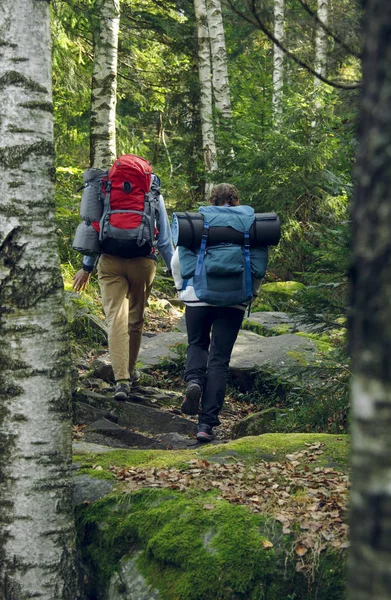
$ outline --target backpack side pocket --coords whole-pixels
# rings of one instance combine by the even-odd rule
[[[180,265],[180,270],[182,279],[185,280],[192,278],[195,272],[197,263],[198,253],[192,249],[187,248],[183,246],[179,246],[178,250]]]
[[[251,275],[253,279],[262,279],[265,275],[267,269],[268,259],[268,247],[254,247],[256,248],[251,248],[250,253],[251,271]]]

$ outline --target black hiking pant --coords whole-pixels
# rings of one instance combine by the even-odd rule
[[[196,307],[186,306],[186,320],[188,339],[187,355],[184,378],[186,383],[194,381],[200,384],[203,390],[201,403],[202,407],[199,416],[199,423],[215,426],[220,424],[218,416],[223,405],[228,375],[229,363],[233,347],[238,335],[245,312],[237,308],[227,307],[206,306]]]

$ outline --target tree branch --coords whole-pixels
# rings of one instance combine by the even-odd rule
[[[337,89],[350,90],[361,88],[361,82],[357,82],[347,85],[333,81],[325,77],[315,70],[307,63],[302,60],[284,46],[281,43],[266,26],[260,18],[256,10],[255,4],[255,0],[250,1],[252,5],[250,10],[254,20],[250,19],[246,14],[238,10],[234,5],[232,0],[226,0],[232,11],[246,21],[254,26],[261,31],[278,47],[290,58],[297,64],[304,68],[313,75],[326,84]]]
[[[362,54],[355,51],[342,40],[338,35],[328,27],[310,7],[304,0],[297,0],[303,8],[314,20],[332,39],[349,53],[356,58],[360,60],[362,59]]]

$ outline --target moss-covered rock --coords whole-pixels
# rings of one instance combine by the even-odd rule
[[[271,424],[275,422],[278,411],[275,407],[271,407],[249,415],[234,425],[232,432],[232,438],[238,438],[246,436],[256,436],[270,432]]]
[[[89,576],[88,598],[102,600],[120,600],[134,597],[129,590],[143,588],[143,597],[165,600],[227,600],[248,599],[340,600],[344,599],[345,546],[339,549],[326,544],[307,549],[305,560],[298,556],[296,542],[302,531],[299,527],[286,531],[275,509],[255,512],[245,505],[237,505],[234,493],[228,502],[218,485],[199,485],[197,475],[194,483],[181,491],[170,488],[169,481],[163,489],[153,487],[153,479],[141,481],[139,490],[131,491],[119,478],[112,493],[101,500],[77,507],[77,518],[79,546],[85,569]],[[347,436],[304,434],[281,435],[269,434],[244,438],[224,444],[182,451],[120,450],[97,453],[81,452],[74,457],[80,473],[112,477],[113,466],[126,470],[158,468],[155,474],[159,479],[159,469],[175,468],[183,473],[199,459],[215,465],[212,477],[217,477],[225,458],[230,470],[234,462],[243,474],[248,469],[254,473],[277,470],[271,466],[296,460],[302,461],[302,473],[322,473],[321,481],[330,476],[326,468],[331,466],[334,472],[346,469],[350,441]],[[302,505],[305,491],[297,487],[292,489],[292,502]],[[309,472],[307,466],[309,447],[315,448],[310,457]],[[223,486],[227,477],[222,473]]]
[[[253,311],[262,310],[266,309],[276,311],[288,311],[297,305],[296,295],[305,289],[305,286],[301,283],[293,281],[286,281],[284,282],[276,282],[264,284],[260,288],[258,296],[253,305]]]
[[[93,574],[96,582],[96,597],[103,600],[109,597],[105,594],[111,579],[125,555],[132,561],[136,550],[141,551],[137,563],[138,570],[152,587],[159,591],[162,600],[232,600],[242,598],[252,600],[280,600],[287,598],[329,600],[343,600],[345,552],[328,550],[316,557],[315,581],[296,571],[296,556],[291,551],[294,535],[283,535],[281,523],[260,514],[252,514],[246,507],[233,505],[211,494],[192,492],[184,494],[169,490],[144,489],[134,493],[109,497],[82,508],[78,515],[79,541],[84,560]]]
[[[267,434],[259,436],[251,436],[231,441],[224,444],[203,446],[193,449],[177,451],[163,450],[108,450],[105,447],[103,452],[91,452],[85,449],[86,445],[82,443],[78,452],[78,444],[74,443],[74,461],[86,472],[90,469],[98,467],[106,471],[113,465],[120,467],[179,467],[192,459],[201,458],[212,460],[215,455],[232,451],[239,461],[244,461],[249,464],[255,464],[258,460],[272,457],[276,460],[283,460],[286,455],[296,452],[308,445],[319,443],[324,444],[324,451],[312,465],[315,467],[330,463],[345,467],[348,461],[350,448],[349,436],[345,435],[338,436],[327,434],[304,433],[288,434]]]

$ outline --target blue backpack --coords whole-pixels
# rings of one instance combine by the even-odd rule
[[[199,211],[204,217],[204,228],[199,251],[179,245],[179,255],[183,289],[188,285],[192,285],[196,294],[200,301],[217,306],[229,306],[252,302],[252,278],[262,279],[266,271],[268,256],[267,247],[256,247],[250,248],[250,229],[254,221],[254,211],[251,206],[226,206],[218,207],[214,206],[200,207]],[[243,244],[221,243],[212,246],[208,245],[209,231],[211,227],[231,227],[243,234]]]

